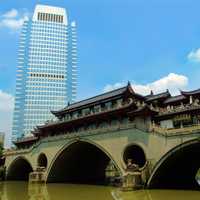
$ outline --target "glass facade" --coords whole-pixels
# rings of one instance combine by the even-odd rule
[[[54,117],[50,112],[50,110],[58,110],[66,106],[67,102],[73,102],[76,96],[77,78],[77,51],[76,30],[76,26],[75,22],[68,22],[68,18],[65,9],[56,7],[49,6],[37,5],[34,12],[32,20],[25,21],[22,30],[20,38],[18,57],[18,62],[16,84],[15,104],[13,121],[12,140],[15,140],[20,137],[28,135],[33,128],[37,125],[44,124],[45,121],[49,120]]]

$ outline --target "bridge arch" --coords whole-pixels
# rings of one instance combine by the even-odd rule
[[[46,178],[47,182],[63,182],[78,183],[101,184],[106,184],[105,175],[105,170],[109,163],[109,162],[113,163],[116,169],[120,175],[122,174],[120,169],[112,157],[104,148],[90,140],[77,139],[79,140],[72,140],[69,144],[64,145],[62,149],[58,151],[56,155],[50,164],[48,169]]]
[[[131,159],[133,163],[137,164],[140,168],[144,166],[146,162],[146,154],[144,149],[146,149],[141,144],[135,143],[128,143],[130,144],[126,145],[122,152],[122,155],[123,163],[126,165],[128,161],[128,159]]]
[[[38,157],[37,163],[39,167],[45,167],[46,168],[48,164],[48,160],[46,155],[44,154],[46,153],[40,153],[40,155]]]
[[[33,171],[32,165],[30,163],[26,158],[22,156],[18,156],[15,160],[13,160],[11,164],[10,164],[8,169],[7,172],[6,176],[6,180],[19,180],[28,181],[29,175],[29,173]]]
[[[200,167],[200,161],[199,157],[200,153],[200,140],[194,139],[196,140],[191,140],[183,143],[175,147],[168,152],[158,161],[153,170],[148,181],[147,186],[150,188],[160,188],[181,189],[199,189],[199,186],[195,178],[197,172]]]

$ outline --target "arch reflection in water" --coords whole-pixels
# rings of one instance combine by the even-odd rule
[[[26,182],[4,182],[2,188],[0,187],[1,200],[81,200],[85,199],[90,200],[113,200],[111,193],[112,188],[111,187],[99,186],[79,185],[59,184],[48,184],[50,185],[42,184],[29,184]]]
[[[200,141],[196,140],[192,141],[186,142],[176,147],[169,152],[159,161],[157,165],[154,169],[148,182],[148,186],[151,188],[163,188],[184,189],[200,189],[200,187],[196,179],[198,170],[200,167],[200,161],[199,157],[200,153]]]
[[[5,182],[0,184],[0,188],[1,200],[84,200],[116,200],[174,200],[199,200],[200,192],[198,191],[169,190],[142,190],[127,192],[123,192],[118,189],[106,186],[92,186],[86,185],[52,184],[29,184],[25,182]]]
[[[58,184],[52,183],[54,184],[48,184],[47,186],[49,195],[51,200],[113,200],[111,193],[112,189],[111,187],[105,186],[84,185],[70,184]]]
[[[8,172],[6,176],[6,179],[9,180],[24,180],[22,181],[26,180],[27,181],[29,177],[29,173],[33,171],[33,169],[31,165],[26,159],[22,157],[19,157],[13,161],[8,170]]]
[[[62,151],[57,157],[51,167],[48,177],[47,182],[62,182],[88,184],[106,184],[106,167],[108,166],[111,159],[105,152],[96,146],[87,142],[79,141],[75,142]]]
[[[139,190],[128,192],[123,192],[119,190],[113,190],[112,193],[111,193],[114,200],[189,200],[187,199],[194,200],[199,200],[200,194],[200,192],[198,191],[192,191],[186,190],[188,191],[180,190]]]
[[[19,200],[17,199],[23,200],[27,200],[29,199],[28,188],[28,184],[27,182],[19,181],[21,182],[17,181],[10,181],[8,182],[4,182],[2,183],[3,187],[2,193],[1,200]]]
[[[29,200],[49,200],[51,199],[48,193],[47,187],[46,184],[29,184],[28,187]]]

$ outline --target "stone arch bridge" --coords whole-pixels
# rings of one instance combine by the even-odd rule
[[[163,93],[143,96],[134,92],[129,82],[127,86],[72,104],[58,111],[52,111],[56,119],[36,128],[33,132],[33,137],[22,138],[15,142],[17,149],[5,152],[6,160],[5,164],[7,180],[35,180],[35,177],[46,182],[68,182],[83,183],[104,184],[108,182],[116,182],[121,180],[124,187],[141,186],[141,185],[153,188],[197,188],[198,186],[196,179],[200,180],[200,176],[197,172],[200,167],[200,90],[187,92],[181,91],[181,95],[173,96],[167,91]]]
[[[111,162],[121,177],[126,176],[128,172],[126,164],[128,158],[134,159],[141,169],[145,163],[148,162],[148,168],[142,178],[146,186],[155,188],[162,187],[178,187],[183,188],[190,187],[194,188],[198,187],[195,176],[200,166],[200,162],[199,158],[200,152],[200,132],[180,133],[159,133],[154,131],[150,132],[145,132],[130,126],[111,130],[105,130],[101,132],[88,132],[83,134],[61,135],[44,138],[31,147],[32,148],[6,152],[6,176],[8,180],[28,180],[29,173],[35,170],[42,162],[45,167],[44,178],[44,182],[61,182],[96,183],[102,183],[107,165]]]

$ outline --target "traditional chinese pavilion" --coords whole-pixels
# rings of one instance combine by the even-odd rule
[[[55,116],[56,120],[46,122],[44,125],[38,126],[32,132],[33,136],[29,137],[21,138],[14,142],[17,148],[28,148],[43,138],[57,135],[83,133],[89,131],[103,130],[114,127],[133,126],[137,129],[140,129],[147,132],[157,131],[161,133],[168,131],[175,130],[175,131],[185,127],[194,127],[200,123],[200,89],[192,91],[181,91],[179,96],[171,96],[168,90],[165,92],[157,94],[153,94],[153,92],[146,96],[141,95],[135,92],[129,82],[128,85],[124,87],[84,100],[72,104],[68,104],[65,108],[57,111],[50,111]]]

